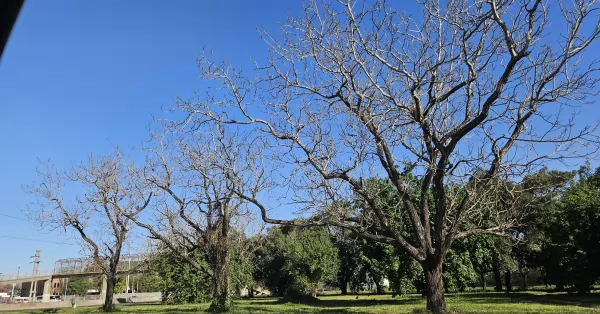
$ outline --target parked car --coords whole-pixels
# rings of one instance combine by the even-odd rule
[[[49,302],[58,302],[62,301],[62,299],[60,295],[51,295],[49,298]],[[43,300],[43,296],[37,296],[36,298],[36,302],[42,302]]]

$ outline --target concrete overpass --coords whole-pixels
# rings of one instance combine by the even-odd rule
[[[30,295],[29,293],[30,302],[34,302],[37,294],[37,283],[43,280],[44,284],[42,298],[42,302],[49,302],[51,293],[51,283],[52,279],[100,276],[103,274],[99,265],[91,258],[71,258],[57,260],[54,264],[54,269],[47,271],[36,271],[28,273],[24,273],[4,274],[0,275],[0,285],[23,283],[31,282]],[[117,267],[118,273],[138,272],[141,271],[140,264],[147,260],[146,256],[139,254],[123,255]],[[100,292],[102,298],[106,295],[106,279],[104,275]]]

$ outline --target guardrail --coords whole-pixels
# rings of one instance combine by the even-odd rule
[[[33,273],[35,272],[22,272],[10,274],[0,274],[0,281],[10,280],[14,280],[24,278],[31,278],[42,277],[51,276],[53,275],[53,271],[49,270],[51,271],[40,271]]]

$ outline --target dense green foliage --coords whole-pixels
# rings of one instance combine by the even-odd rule
[[[549,207],[543,228],[545,236],[543,240],[540,259],[544,272],[545,283],[556,285],[559,289],[570,286],[580,293],[590,292],[591,287],[600,277],[600,220],[600,168],[593,172],[586,166],[579,171],[578,180],[571,185],[560,198]]]
[[[545,283],[561,289],[570,288],[581,293],[588,292],[593,284],[600,278],[600,270],[595,266],[600,264],[600,174],[600,170],[592,171],[586,166],[577,171],[552,171],[545,169],[526,178],[520,184],[522,192],[518,200],[524,214],[524,223],[506,238],[492,235],[476,235],[455,241],[446,256],[443,265],[445,290],[461,292],[470,287],[481,286],[484,290],[491,281],[496,291],[511,290],[516,281],[519,289],[526,289],[529,284]],[[422,267],[403,251],[392,246],[363,239],[346,231],[333,232],[332,239],[339,251],[340,269],[337,278],[338,285],[344,294],[349,290],[354,293],[367,289],[371,283],[376,285],[376,292],[382,292],[380,285],[386,278],[389,282],[389,288],[394,295],[423,291],[424,280]],[[405,215],[398,209],[399,201],[394,189],[385,187],[389,184],[381,179],[368,179],[367,184],[378,185],[379,200],[391,218],[390,224],[404,225],[406,234],[412,232]],[[361,202],[358,198],[350,205],[360,209]],[[417,186],[417,178],[407,178]],[[541,273],[541,278],[531,275]]]
[[[274,294],[279,296],[290,295],[310,295],[315,296],[321,284],[335,279],[339,268],[338,252],[331,241],[327,230],[320,228],[313,228],[300,230],[285,228],[273,227],[269,231],[264,248],[257,257],[257,261],[260,265],[259,271],[255,277]]]
[[[177,256],[173,254],[164,254],[154,260],[151,267],[152,271],[162,279],[159,286],[162,296],[164,304],[194,303],[205,302],[210,299],[210,280],[208,276],[185,262]]]
[[[66,294],[69,295],[85,296],[86,295],[88,290],[92,289],[92,284],[89,278],[69,278],[66,287],[67,289]]]

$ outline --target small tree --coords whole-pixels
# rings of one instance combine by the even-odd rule
[[[72,295],[83,296],[87,295],[88,290],[92,289],[92,284],[89,278],[69,278],[68,281],[66,293],[68,295]]]
[[[181,258],[179,255],[168,250],[158,254],[152,261],[150,265],[150,269],[152,273],[157,275],[160,280],[156,283],[159,292],[161,292],[163,304],[199,303],[211,300],[211,288],[212,284],[209,276],[192,265],[187,261]],[[195,258],[200,259],[200,257]]]
[[[51,229],[73,230],[82,240],[83,248],[89,252],[98,270],[106,276],[107,286],[106,296],[102,309],[107,312],[113,311],[113,291],[118,279],[121,254],[134,225],[129,217],[134,217],[147,207],[153,194],[146,185],[132,179],[130,170],[123,160],[118,150],[115,154],[98,158],[91,157],[87,163],[74,166],[70,171],[61,171],[47,165],[45,169],[38,171],[39,181],[28,187],[27,191],[41,200],[29,207],[29,214],[32,219],[39,222],[43,227]],[[143,267],[142,262],[137,267]]]
[[[198,129],[192,125],[165,122],[162,134],[153,134],[152,146],[142,149],[148,153],[145,165],[137,171],[137,179],[152,186],[156,192],[157,204],[152,207],[155,220],[143,220],[138,217],[125,213],[133,222],[147,231],[151,237],[159,241],[161,247],[177,255],[191,266],[211,278],[211,312],[225,312],[230,310],[232,289],[230,285],[231,273],[231,249],[242,249],[240,237],[232,236],[233,232],[243,233],[250,213],[245,206],[246,201],[236,195],[237,186],[243,184],[244,177],[248,171],[253,170],[246,162],[247,152],[259,146],[256,142],[249,142],[240,134],[232,137],[216,124],[206,129]],[[237,224],[241,230],[235,230]]]
[[[295,294],[299,293],[316,297],[319,285],[327,281],[331,281],[335,280],[339,267],[338,253],[330,239],[327,231],[322,229],[311,229],[289,232],[286,236],[284,243],[283,251],[285,262],[283,266],[283,271],[293,280],[292,284],[288,289],[288,294]]]

